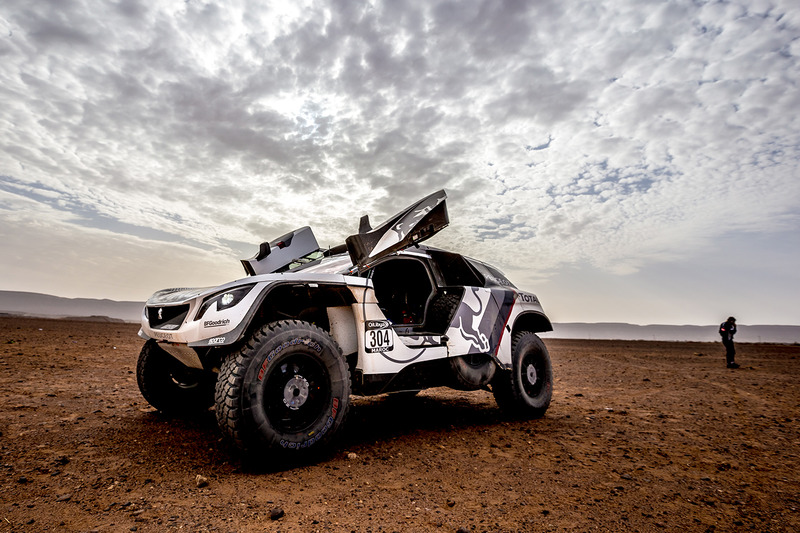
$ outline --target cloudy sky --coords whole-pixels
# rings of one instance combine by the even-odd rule
[[[61,296],[141,300],[163,287],[216,285],[244,275],[238,259],[254,255],[258,244],[302,225],[312,225],[322,246],[340,244],[365,213],[376,223],[435,189],[447,189],[451,224],[431,243],[497,264],[519,287],[538,294],[553,321],[713,324],[734,313],[742,324],[800,324],[800,5],[794,1],[499,1],[179,1],[3,0],[0,15],[0,289],[42,292]]]

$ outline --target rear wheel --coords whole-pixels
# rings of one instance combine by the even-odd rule
[[[214,403],[214,385],[215,377],[212,373],[197,369],[187,367],[161,348],[156,341],[151,339],[147,341],[141,350],[137,365],[137,380],[140,391],[149,404],[163,412],[171,414],[190,414],[205,411]]]
[[[243,451],[253,451],[263,447],[304,452],[324,448],[332,439],[344,421],[349,408],[350,394],[350,379],[348,367],[338,345],[327,332],[309,323],[298,321],[281,321],[263,327],[255,332],[241,350],[228,356],[222,364],[216,390],[216,413],[219,426],[223,434]]]
[[[544,344],[536,334],[529,332],[521,332],[514,336],[512,343],[512,370],[496,372],[492,384],[493,393],[498,404],[501,408],[515,415],[536,418],[542,417],[548,408],[551,400],[553,385],[552,368],[548,352]]]

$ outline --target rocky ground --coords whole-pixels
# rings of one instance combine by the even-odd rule
[[[315,465],[254,467],[242,464],[219,439],[213,414],[193,420],[169,419],[152,410],[138,393],[134,371],[141,342],[135,324],[0,318],[0,532],[9,531],[349,531],[800,531],[800,435],[800,346],[738,344],[740,370],[726,370],[721,345],[706,343],[546,340],[554,365],[556,385],[552,406],[543,420],[522,421],[505,418],[488,392],[463,393],[436,388],[413,398],[356,398],[337,450]]]

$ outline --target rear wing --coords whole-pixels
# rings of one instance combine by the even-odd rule
[[[248,276],[273,273],[286,267],[296,259],[311,253],[319,249],[317,241],[310,227],[305,226],[284,235],[272,241],[261,243],[257,254],[251,258],[240,260]]]

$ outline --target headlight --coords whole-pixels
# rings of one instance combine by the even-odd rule
[[[216,303],[216,310],[219,311],[230,308],[236,305],[251,291],[254,285],[250,285],[242,286],[213,294],[205,298],[199,310],[194,319],[195,321],[201,319],[208,310]]]

